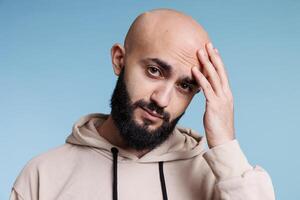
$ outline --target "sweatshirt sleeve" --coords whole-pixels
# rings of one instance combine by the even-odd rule
[[[24,167],[14,183],[10,196],[10,200],[37,200],[40,198],[38,197],[39,191],[39,174],[37,164],[37,159],[32,159]]]
[[[17,194],[19,193],[14,189],[16,188],[13,188],[10,195],[10,199],[8,200],[24,200],[24,198],[19,195],[21,194]]]
[[[241,149],[237,140],[234,140],[227,143],[213,148],[208,150],[203,156],[206,161],[207,162],[216,178],[215,192],[214,196],[216,200],[275,200],[275,196],[270,176],[268,174],[264,169],[258,166],[253,167],[248,163],[247,159],[243,153]]]

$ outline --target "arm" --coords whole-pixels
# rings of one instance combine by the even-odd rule
[[[210,167],[212,171],[216,178],[215,193],[214,199],[217,200],[275,200],[275,197],[271,180],[267,172],[262,168],[258,166],[253,167],[249,164],[238,143],[237,140],[234,140],[210,149],[204,154],[204,158]]]
[[[23,200],[25,199],[21,197],[15,189],[16,188],[13,188],[10,195],[10,200]]]
[[[203,155],[215,176],[216,180],[214,199],[219,200],[249,200],[271,200],[275,199],[273,188],[269,175],[259,166],[253,167],[249,164],[238,143],[235,138],[234,127],[234,115],[233,96],[229,84],[228,78],[221,58],[217,50],[210,43],[205,46],[206,50],[200,49],[197,53],[201,69],[196,67],[192,68],[192,73],[201,89],[202,89],[206,99],[206,107],[203,120],[207,142],[210,149]]]

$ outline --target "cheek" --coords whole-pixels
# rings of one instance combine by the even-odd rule
[[[138,100],[143,99],[147,101],[149,101],[150,97],[154,87],[154,84],[147,80],[140,70],[135,70],[137,71],[128,71],[128,76],[125,75],[125,79],[127,90],[129,94],[132,101],[134,102]]]
[[[181,98],[177,96],[178,97],[173,97],[169,107],[168,109],[172,119],[176,118],[180,115],[185,111],[189,104],[189,103],[190,102],[185,99]]]
[[[184,112],[185,112],[188,107],[190,104],[194,96],[195,95],[185,95],[177,91],[177,93],[173,94],[173,95],[169,108],[166,110],[171,114],[171,118],[173,119],[178,117],[179,116]]]

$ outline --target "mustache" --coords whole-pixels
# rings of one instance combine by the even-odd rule
[[[170,114],[167,112],[165,112],[163,108],[159,106],[154,102],[149,102],[149,103],[142,99],[137,101],[133,104],[134,109],[138,107],[143,107],[149,109],[149,110],[154,111],[163,117],[164,120],[168,122],[170,118]]]

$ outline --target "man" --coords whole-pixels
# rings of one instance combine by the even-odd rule
[[[124,46],[115,43],[111,50],[111,55],[114,72],[119,77],[111,99],[111,115],[99,114],[91,114],[83,117],[74,125],[72,134],[67,138],[66,144],[39,156],[29,162],[18,177],[13,187],[11,199],[34,200],[66,199],[79,200],[108,199],[145,200],[149,199],[193,200],[247,199],[268,200],[275,199],[272,185],[269,175],[260,167],[250,165],[241,150],[234,134],[233,99],[225,69],[217,49],[213,47],[205,30],[192,18],[175,10],[165,9],[158,9],[140,14],[130,28],[125,39]],[[203,121],[209,150],[204,150],[204,139],[192,130],[175,126],[194,96],[197,92],[203,92],[206,99],[206,106]]]

